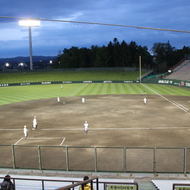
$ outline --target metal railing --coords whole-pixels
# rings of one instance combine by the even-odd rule
[[[58,180],[48,179],[28,178],[17,178],[13,177],[15,178],[11,178],[11,180],[15,185],[16,188],[14,189],[26,189],[26,185],[28,190],[32,189],[37,189],[46,190],[50,189],[61,190],[78,190],[80,185],[83,189],[83,184],[90,183],[91,186],[93,190],[107,190],[110,185],[112,185],[111,189],[114,190],[123,189],[134,190],[138,190],[138,183],[134,182],[135,183],[125,182],[114,182],[114,179],[113,182],[102,181],[100,182],[97,176],[84,181],[70,180]],[[0,179],[3,179],[3,177],[0,177]],[[125,185],[125,189],[124,187]]]
[[[85,147],[63,146],[40,146],[6,145],[0,145],[0,168],[2,168],[44,170],[76,171],[103,172],[131,173],[177,173],[181,173],[183,174],[190,173],[190,148],[169,148],[139,147]]]
[[[89,183],[90,183],[91,189],[93,190],[94,189],[93,186],[93,180],[96,180],[96,190],[99,190],[98,178],[96,177],[80,182],[70,185],[63,187],[61,187],[54,190],[70,190],[72,188],[73,190],[75,186],[76,187],[81,186],[82,188],[82,190],[84,190],[84,184]]]
[[[30,189],[30,185],[31,187],[31,189],[36,189],[41,188],[39,189],[45,190],[49,189],[50,188],[51,190],[53,185],[55,189],[57,185],[58,187],[63,186],[68,183],[72,185],[76,183],[77,182],[79,181],[73,180],[58,180],[37,178],[19,178],[11,177],[11,181],[14,183],[16,188],[14,189],[26,189],[26,182],[27,184],[27,189]],[[2,181],[4,177],[0,177],[1,180],[2,178]],[[31,186],[32,183],[33,186]],[[51,182],[51,186],[50,184]],[[48,187],[49,185],[49,188]]]

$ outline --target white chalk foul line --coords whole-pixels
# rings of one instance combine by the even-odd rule
[[[62,146],[65,140],[65,138],[57,137],[35,137],[31,138],[26,138],[29,139],[37,139],[41,140],[46,139],[62,139],[62,143],[61,141],[60,146]]]
[[[65,140],[65,139],[64,137],[60,145],[61,146],[62,146]]]
[[[184,107],[175,103],[175,102],[168,100],[168,101],[174,105],[182,110],[187,113],[190,114],[187,110],[189,109],[185,108],[184,110]]]
[[[56,137],[31,137],[26,139],[29,140],[27,139],[31,140],[32,138],[32,140],[36,139],[40,140],[47,139],[62,139],[60,146],[62,146],[66,138]],[[22,140],[26,138],[23,137],[17,141],[14,145],[16,145]]]
[[[23,129],[0,129],[1,130],[22,130],[23,132]]]
[[[159,96],[171,103],[185,112],[190,115],[190,114],[188,111],[186,110],[189,110],[180,104],[174,102],[176,101],[172,101],[163,96],[152,89],[141,83],[141,85],[142,85],[150,90]]]
[[[21,139],[17,141],[14,145],[18,144],[20,141],[24,139],[25,138],[21,138]]]
[[[65,138],[59,137],[31,137],[26,139],[36,139],[40,140],[47,139],[62,139],[62,143],[61,141],[60,146],[62,146],[65,140]]]
[[[64,139],[60,137],[30,137],[26,139],[37,139],[41,140],[46,139]]]
[[[106,130],[104,131],[119,130],[145,130],[149,129],[153,130],[158,129],[189,129],[190,127],[188,126],[186,127],[151,127],[153,128],[149,127],[144,127],[128,128],[124,127],[126,128],[91,128],[90,132],[91,131],[98,131],[102,130],[102,131]],[[64,129],[54,128],[55,131],[60,131],[64,130],[67,131],[71,131],[74,129]],[[85,129],[83,128],[77,128],[73,130],[77,131],[82,131]],[[50,131],[53,129],[47,129],[45,130],[50,130]]]
[[[58,129],[54,128],[53,129],[49,128],[51,129],[40,129],[42,130],[51,131],[58,130],[63,131],[68,130],[70,131],[81,130],[79,131],[84,130],[84,128],[80,129],[82,128],[56,128]]]
[[[180,104],[174,101],[172,101],[181,107],[186,110],[187,110],[189,109]]]

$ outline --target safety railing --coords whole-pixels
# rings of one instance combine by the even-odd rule
[[[40,146],[6,145],[0,145],[0,168],[24,169],[41,170],[50,170],[73,171],[106,172],[129,173],[175,173],[184,173],[182,174],[190,173],[190,148],[166,148],[144,147],[85,147],[63,146]]]
[[[138,190],[138,183],[134,182],[135,183],[125,182],[119,182],[118,179],[115,183],[113,178],[113,182],[102,181],[100,182],[98,178],[99,177],[93,177],[89,179],[84,181],[70,180],[60,180],[46,179],[40,178],[42,179],[36,178],[17,178],[13,177],[15,178],[11,178],[11,180],[15,185],[15,189],[24,190],[27,188],[28,190],[32,189],[31,190],[35,189],[38,190],[53,190],[51,189],[58,190],[78,190],[81,185],[81,189],[84,190],[84,184],[89,183],[93,190],[116,190],[121,189],[134,190]],[[3,177],[0,177],[0,179],[4,180],[3,179]]]
[[[96,177],[80,182],[70,185],[69,185],[55,189],[56,190],[66,190],[75,189],[73,188],[81,186],[81,189],[84,190],[84,185],[88,183],[90,183],[91,189],[95,189],[93,187],[93,180],[96,180],[96,190],[99,190],[98,178]]]

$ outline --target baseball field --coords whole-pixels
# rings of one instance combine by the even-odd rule
[[[26,146],[24,151],[18,147],[16,152],[17,160],[17,167],[33,168],[38,159],[36,157],[36,151],[26,147],[38,146],[61,147],[67,146],[72,147],[138,147],[142,148],[149,147],[173,148],[190,147],[190,106],[189,89],[164,85],[142,84],[108,83],[104,84],[100,83],[92,83],[90,84],[73,84],[37,85],[1,87],[0,110],[0,119],[1,123],[0,128],[0,145],[9,145]],[[83,154],[75,149],[75,154],[70,154],[70,160],[74,160],[78,156],[78,162],[69,167],[74,169],[81,168],[81,164],[86,165],[82,168],[88,170],[88,166],[92,161],[88,161],[84,163],[82,157],[89,151],[85,149],[85,154]],[[45,159],[54,160],[50,165],[55,165],[51,168],[60,168],[61,163],[55,159],[62,153],[51,149],[45,150],[43,154],[51,150],[52,152],[51,156]],[[32,130],[32,121],[35,115],[39,124],[36,130]],[[12,158],[4,160],[1,153],[1,165],[9,166]],[[28,131],[28,135],[27,139],[23,138],[23,128],[26,124]],[[89,124],[89,133],[84,133],[84,123],[87,120]],[[48,162],[44,162],[44,168],[50,167]],[[101,167],[108,167],[104,161]],[[147,99],[147,103],[142,102],[145,96]],[[100,152],[99,155],[105,155],[106,151]],[[60,102],[57,102],[57,97],[60,97]],[[7,146],[1,146],[4,150]],[[84,97],[85,103],[81,102]],[[147,94],[142,94],[144,90]],[[18,154],[22,155],[21,158]]]
[[[189,112],[190,107],[189,90],[184,88],[160,85],[144,84],[121,84],[76,84],[54,85],[45,85],[6,87],[1,87],[1,92],[0,107],[1,113],[0,117],[1,121],[1,136],[0,144],[15,144],[19,139],[23,137],[23,128],[25,124],[29,131],[28,133],[30,138],[38,137],[42,139],[29,141],[23,140],[17,144],[25,144],[26,142],[32,145],[40,143],[39,145],[59,145],[51,141],[44,139],[44,137],[65,137],[64,145],[71,146],[130,146],[148,146],[164,147],[168,146],[179,147],[189,147],[189,138],[184,138],[190,134],[189,127]],[[38,128],[36,131],[31,131],[33,116],[37,116]],[[83,123],[87,120],[90,126],[88,136],[83,133]],[[151,132],[147,139],[143,137],[147,132]],[[147,98],[147,104],[144,105],[143,100],[144,96]],[[57,97],[60,97],[61,102],[57,102]],[[82,103],[82,98],[85,98],[85,103]],[[183,137],[179,134],[184,131]],[[143,90],[147,94],[143,95]],[[110,138],[112,133],[114,137]]]

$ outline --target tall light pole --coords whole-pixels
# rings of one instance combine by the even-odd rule
[[[30,70],[33,70],[33,66],[32,53],[32,36],[31,27],[39,27],[40,25],[40,20],[33,20],[27,19],[29,20],[21,20],[19,21],[19,25],[24,27],[28,27],[29,31],[29,41],[30,57]]]
[[[142,75],[141,72],[141,66],[142,68],[141,63],[141,56],[139,56],[139,72],[140,78],[139,76],[140,80],[140,84],[141,82]]]

